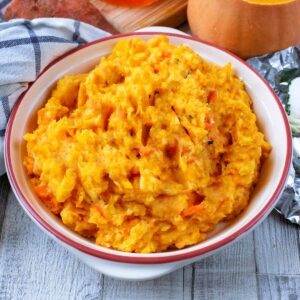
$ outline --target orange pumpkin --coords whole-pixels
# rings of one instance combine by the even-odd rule
[[[264,54],[280,50],[296,44],[300,43],[300,0],[189,0],[188,9],[188,18],[192,33],[202,39],[228,49],[241,57],[246,58]]]

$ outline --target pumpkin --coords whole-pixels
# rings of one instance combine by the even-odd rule
[[[300,0],[189,0],[188,7],[188,18],[192,33],[196,36],[204,40],[227,49],[243,58],[247,58],[280,50],[296,44],[300,43]]]

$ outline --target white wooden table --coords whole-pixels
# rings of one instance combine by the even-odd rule
[[[275,211],[254,231],[238,242],[221,251],[217,254],[156,280],[141,282],[129,282],[112,279],[101,274],[86,266],[49,238],[35,225],[23,211],[10,189],[6,176],[2,176],[0,182],[0,299],[44,300],[91,299],[158,299],[162,300],[191,299],[220,299],[224,300],[243,299],[274,299],[300,300],[300,227],[288,223],[280,216]]]

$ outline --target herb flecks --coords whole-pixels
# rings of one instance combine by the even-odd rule
[[[185,74],[184,78],[188,78],[191,74],[189,70],[188,69],[185,73]]]

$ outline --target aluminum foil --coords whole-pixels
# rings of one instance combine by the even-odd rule
[[[278,96],[287,112],[289,112],[288,94],[290,82],[295,78],[300,77],[300,44],[299,46],[286,49],[275,53],[249,59],[248,63],[253,67],[267,80]],[[276,206],[276,210],[282,214],[286,219],[293,223],[300,225],[300,132],[293,132],[293,162],[289,172],[287,183],[282,195]]]

